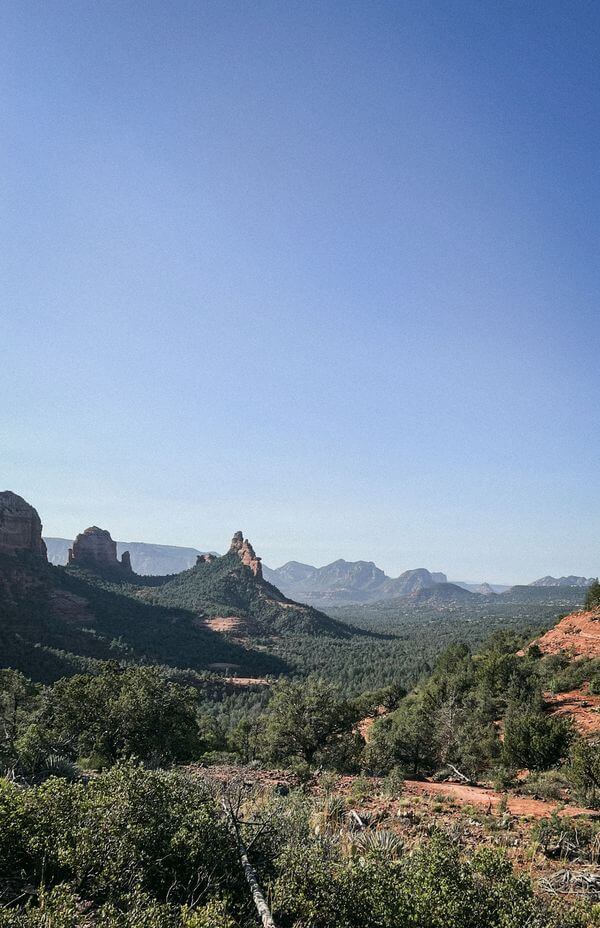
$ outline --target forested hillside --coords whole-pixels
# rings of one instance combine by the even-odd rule
[[[500,596],[480,596],[441,581],[388,601],[322,612],[288,599],[263,577],[261,560],[239,532],[225,556],[200,555],[195,566],[173,577],[140,577],[106,531],[94,526],[76,536],[65,568],[48,564],[38,514],[23,500],[8,493],[0,510],[0,768],[0,928],[164,928],[252,928],[255,902],[243,879],[246,844],[276,924],[366,928],[452,925],[456,928],[598,928],[593,903],[600,894],[586,874],[578,905],[557,906],[547,895],[564,878],[564,853],[593,867],[599,834],[595,815],[600,803],[600,726],[599,587],[517,587]],[[587,608],[558,622],[560,610],[586,597]]]

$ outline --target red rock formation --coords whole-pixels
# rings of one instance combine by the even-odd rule
[[[262,578],[262,569],[261,558],[257,556],[249,540],[243,538],[243,533],[239,531],[234,534],[230,547],[229,553],[234,553],[238,555],[244,565],[250,567],[255,577]]]
[[[234,535],[231,542],[229,553],[239,553],[244,543],[243,534],[241,531],[237,531]]]
[[[87,528],[83,533],[77,535],[72,547],[69,551],[68,560],[68,565],[84,567],[97,571],[108,571],[112,573],[119,572],[125,575],[133,574],[129,552],[124,552],[121,562],[117,557],[117,547],[109,532],[95,526]]]
[[[243,563],[250,568],[256,577],[262,578],[262,569],[261,558],[257,556],[250,542],[246,539],[245,539],[239,553]]]
[[[0,553],[13,555],[23,551],[27,551],[46,560],[47,556],[46,546],[41,536],[42,530],[42,523],[36,510],[21,497],[11,491],[2,491],[0,495]]]

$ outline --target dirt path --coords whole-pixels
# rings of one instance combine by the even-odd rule
[[[488,788],[472,786],[450,782],[437,783],[407,780],[404,785],[405,793],[414,795],[423,794],[448,798],[462,805],[471,805],[491,811],[497,811],[504,795]],[[536,818],[548,817],[554,812],[561,816],[570,817],[595,814],[589,810],[572,805],[566,805],[562,807],[557,803],[526,797],[508,795],[507,811],[516,816],[528,816]]]
[[[504,795],[487,787],[471,786],[454,782],[436,782],[406,780],[400,794],[403,799],[421,796],[448,800],[459,806],[473,805],[478,811],[498,812]],[[296,777],[288,771],[264,768],[258,770],[246,767],[219,766],[205,767],[191,765],[188,769],[201,776],[226,782],[234,778],[242,778],[246,784],[267,788],[284,784],[290,788],[297,785]],[[537,819],[550,817],[554,812],[561,816],[572,817],[583,815],[598,817],[600,813],[573,805],[561,805],[556,802],[508,794],[507,811],[517,817],[524,816]],[[332,790],[339,795],[351,795],[355,781],[370,781],[374,793],[362,803],[374,808],[381,804],[381,798],[375,795],[381,787],[382,779],[375,777],[359,777],[341,774]],[[315,782],[307,788],[315,795],[322,795],[319,782]]]

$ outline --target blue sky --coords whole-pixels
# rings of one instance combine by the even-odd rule
[[[109,528],[116,538],[224,549],[231,533],[241,527],[271,566],[292,558],[322,564],[339,557],[371,559],[393,574],[418,565],[446,571],[454,578],[526,582],[544,573],[600,573],[599,457],[600,7],[594,2],[242,2],[5,1],[0,10],[2,143],[0,150],[2,356],[0,386],[5,405],[0,428],[3,483],[37,505],[47,534],[71,537],[91,523]]]

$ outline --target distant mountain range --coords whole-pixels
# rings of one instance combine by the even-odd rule
[[[423,567],[406,571],[397,578],[390,578],[372,562],[364,561],[350,562],[340,559],[321,568],[292,561],[275,570],[264,567],[265,578],[280,588],[287,595],[317,605],[370,602],[407,596],[433,587],[437,584],[447,584],[447,576],[442,573],[433,573]]]
[[[460,590],[488,597],[506,592],[513,588],[510,584],[495,584],[459,581],[448,582],[446,574],[421,568],[406,571],[396,578],[391,578],[371,561],[348,561],[340,559],[320,568],[297,561],[290,561],[275,570],[263,565],[264,579],[279,588],[285,595],[299,601],[323,608],[335,605],[368,603],[411,597],[424,601],[434,595],[425,591],[435,591],[435,601],[461,601]],[[130,552],[132,570],[139,575],[161,576],[180,573],[194,566],[199,555],[207,553],[198,549],[138,542],[117,542],[117,553],[120,558],[125,550]],[[49,562],[58,565],[65,565],[72,542],[63,538],[45,537]],[[556,578],[547,576],[533,582],[529,587],[587,587],[592,581],[586,577],[570,576]]]
[[[463,601],[470,596],[492,597],[505,594],[510,598],[513,589],[519,601],[523,598],[541,598],[531,588],[556,587],[586,588],[592,581],[586,578],[573,576],[560,578],[545,577],[529,585],[518,586],[457,581],[448,581],[446,574],[421,568],[406,571],[396,578],[390,578],[372,562],[362,561],[352,562],[339,560],[320,568],[294,561],[289,562],[274,571],[264,566],[264,575],[272,583],[279,587],[286,595],[322,608],[337,605],[381,602],[410,597],[414,602],[455,603]]]
[[[572,575],[557,578],[548,575],[533,582],[530,586],[541,587],[562,587],[566,586],[577,587],[589,587],[595,578],[588,578]]]
[[[161,663],[174,671],[239,673],[250,676],[280,673],[289,668],[284,658],[265,650],[264,640],[288,635],[321,636],[348,639],[371,634],[347,625],[306,604],[295,602],[262,577],[262,564],[249,541],[236,531],[226,555],[194,554],[194,565],[173,575],[172,549],[165,546],[141,546],[142,550],[154,547],[168,557],[170,573],[145,577],[134,572],[129,551],[118,554],[117,545],[107,530],[90,525],[71,543],[51,544],[53,556],[67,557],[67,565],[49,564],[38,511],[13,491],[1,491],[0,500],[0,665],[15,667],[33,679],[46,682],[83,670],[94,670],[107,660],[123,663]]]

